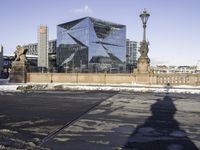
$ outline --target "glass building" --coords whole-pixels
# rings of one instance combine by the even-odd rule
[[[30,43],[32,44],[23,45],[24,49],[27,49],[27,53],[25,54],[30,55],[38,55],[38,43]],[[51,54],[55,54],[56,52],[56,40],[49,40],[48,43],[48,53]]]
[[[126,41],[126,66],[127,72],[133,72],[133,69],[137,68],[137,43],[136,41],[132,41],[128,39]]]
[[[56,54],[57,56],[56,61],[60,71],[77,71],[100,72],[105,72],[103,71],[112,72],[121,72],[125,71],[126,65],[125,60],[126,62],[126,26],[121,24],[113,23],[90,17],[87,17],[65,23],[57,26],[57,50]]]

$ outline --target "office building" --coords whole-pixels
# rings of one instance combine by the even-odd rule
[[[42,69],[43,70],[47,70],[48,68],[48,62],[49,64],[48,60],[49,62],[48,57],[48,30],[47,26],[40,25],[42,26],[39,27],[38,34],[38,67]]]
[[[38,43],[30,43],[32,44],[23,45],[24,48],[28,50],[27,53],[27,55],[38,55]],[[56,40],[49,40],[48,45],[48,51],[49,55],[57,53],[56,52]]]
[[[84,71],[83,70],[91,72],[122,72],[125,70],[126,48],[126,26],[121,24],[113,23],[90,17],[86,17],[80,19],[65,23],[57,26],[57,50],[56,54],[57,58],[57,65],[61,71],[67,71]]]
[[[26,49],[27,49],[27,53],[25,54],[30,55],[38,55],[38,43],[30,43],[32,44],[23,45],[23,48]]]
[[[126,41],[126,66],[127,72],[133,72],[133,69],[137,67],[137,42],[129,40],[128,38]]]

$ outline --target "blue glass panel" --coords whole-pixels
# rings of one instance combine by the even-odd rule
[[[89,17],[84,18],[67,23],[58,25],[57,30],[57,63],[59,66],[62,62],[66,60],[70,60],[68,63],[73,60],[76,66],[81,66],[80,63],[88,65],[89,62],[95,63],[95,65],[100,62],[104,67],[100,67],[103,68],[106,66],[114,67],[108,63],[121,66],[125,60],[126,50],[126,27],[123,25],[116,24]]]

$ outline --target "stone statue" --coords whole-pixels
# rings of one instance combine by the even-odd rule
[[[140,47],[139,51],[141,55],[140,57],[144,58],[148,58],[148,54],[147,56],[149,50],[148,47],[149,43],[145,41],[143,41],[140,43]]]
[[[13,83],[25,83],[27,79],[27,62],[26,57],[27,49],[25,49],[19,45],[16,48],[15,55],[15,59],[12,63],[12,65],[10,75],[10,82]]]
[[[26,61],[26,57],[27,49],[25,49],[19,45],[16,47],[16,51],[14,52],[15,54],[15,60],[13,61],[17,61],[24,62]]]

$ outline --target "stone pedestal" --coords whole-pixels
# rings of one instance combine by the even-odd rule
[[[27,65],[26,61],[14,61],[12,64],[11,72],[10,73],[10,82],[13,83],[26,83],[27,73]]]
[[[148,57],[144,58],[146,57],[140,57],[138,60],[137,68],[134,71],[136,83],[143,84],[152,84],[152,77],[154,73],[153,72],[153,71],[150,67],[150,61]]]
[[[135,77],[136,83],[143,84],[150,84],[150,74],[148,73],[135,73],[136,79]]]
[[[150,62],[149,58],[144,58],[140,57],[138,60],[137,68],[137,72],[142,73],[149,73],[150,71]]]

